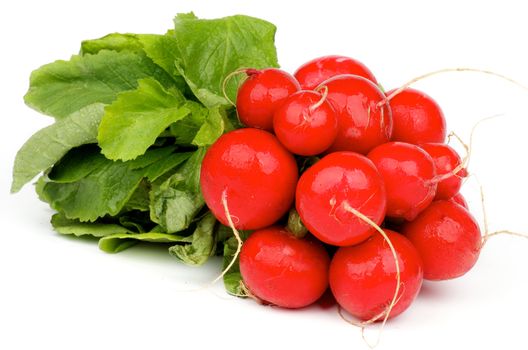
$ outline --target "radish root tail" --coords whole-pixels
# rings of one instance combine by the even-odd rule
[[[240,74],[251,74],[252,69],[248,68],[240,68],[228,74],[224,79],[222,83],[222,92],[224,97],[232,106],[236,106],[235,102],[231,100],[227,94],[227,85],[232,78]]]
[[[395,248],[385,232],[374,222],[364,214],[352,207],[346,201],[342,203],[345,210],[353,214],[379,232],[387,243],[390,249],[394,259],[396,272],[396,285],[393,297],[391,301],[385,310],[379,314],[366,321],[356,322],[347,319],[342,315],[342,311],[338,307],[338,311],[342,318],[351,324],[360,327],[362,331],[362,335],[365,342],[370,348],[374,348],[379,344],[384,327],[392,310],[399,300],[400,296],[401,278],[401,272],[398,257]],[[364,335],[364,331],[366,326],[379,320],[383,319],[377,338],[374,344],[368,342]]]
[[[410,80],[394,91],[383,100],[378,103],[378,106],[382,106],[384,104],[388,104],[390,100],[403,91],[415,83],[430,77],[441,74],[445,73],[454,72],[471,72],[484,74],[493,76],[502,79],[511,83],[527,91],[528,91],[528,87],[511,78],[501,74],[492,71],[474,68],[462,67],[457,68],[447,68],[434,71],[424,74]]]
[[[346,322],[361,329],[361,335],[363,340],[369,348],[373,349],[379,344],[381,337],[381,329],[376,343],[372,344],[369,343],[366,337],[365,328],[366,330],[366,321],[355,321],[346,317],[341,306],[338,305],[338,313],[341,318]],[[384,316],[386,309],[379,314],[372,318],[370,323],[372,323]],[[400,300],[404,293],[400,293],[400,295],[397,299],[395,305]],[[402,283],[401,288],[404,287]]]
[[[259,304],[263,305],[264,304],[263,300],[259,298],[249,290],[249,289],[244,282],[245,281],[240,280],[239,284],[242,292],[242,295],[240,296],[247,297],[248,297],[252,299]]]
[[[230,270],[236,261],[240,253],[242,246],[243,242],[238,231],[234,225],[229,209],[227,199],[227,188],[222,193],[221,200],[226,218],[235,238],[236,238],[237,242],[237,248],[230,262],[226,267],[221,273],[221,274],[214,279],[211,283],[212,284],[216,283],[219,280],[224,277],[226,273]]]
[[[448,136],[448,144],[453,136],[463,147],[466,153],[462,160],[460,164],[451,171],[447,173],[435,176],[432,181],[437,182],[450,178],[452,176],[459,176],[458,174],[461,170],[465,168],[469,172],[468,168],[472,153],[474,136],[476,129],[483,123],[496,118],[503,116],[505,114],[500,113],[482,119],[475,123],[472,128],[470,134],[469,140],[469,144],[466,144],[459,135],[452,131]]]
[[[489,238],[499,235],[509,235],[523,238],[528,239],[528,233],[522,233],[516,232],[509,230],[500,230],[489,232],[489,226],[487,213],[486,209],[485,200],[484,190],[482,185],[479,180],[475,177],[478,183],[479,183],[480,191],[481,206],[483,218],[484,233],[482,237],[480,250],[482,249],[487,242]]]
[[[328,90],[327,86],[323,85],[324,86],[318,87],[316,91],[318,92],[322,91],[321,94],[322,96],[319,101],[309,107],[309,111],[312,113],[318,108],[322,105],[327,98],[328,94]]]

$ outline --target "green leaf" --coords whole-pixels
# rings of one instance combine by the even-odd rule
[[[308,229],[306,228],[302,222],[299,214],[295,208],[291,208],[288,215],[287,228],[293,235],[299,238],[303,238],[308,233]]]
[[[139,243],[138,239],[123,238],[130,235],[124,234],[119,235],[115,235],[108,239],[104,237],[99,240],[98,245],[101,250],[107,253],[117,253],[127,249]]]
[[[108,164],[108,160],[100,154],[100,149],[95,143],[73,149],[69,152],[58,162],[52,168],[47,175],[49,180],[56,183],[72,183],[80,180],[84,178],[94,171],[99,169]]]
[[[203,107],[189,100],[186,105],[191,108],[191,113],[181,120],[171,125],[170,132],[175,138],[175,143],[181,145],[209,146],[215,142],[217,138],[225,132],[234,129],[230,121],[229,121],[223,108],[217,106],[209,109]]]
[[[131,196],[143,178],[142,170],[130,170],[127,164],[122,162],[114,162],[107,160],[102,167],[98,168],[85,177],[75,182],[65,183],[48,182],[44,187],[44,195],[53,209],[64,212],[67,218],[74,219],[78,219],[82,221],[94,221],[98,218],[107,215],[117,215]]]
[[[156,230],[157,226],[150,221],[149,214],[148,212],[141,212],[137,211],[130,211],[123,214],[119,214],[118,220],[120,225],[129,229],[133,233],[159,232]],[[144,204],[148,205],[148,201]],[[137,188],[140,189],[141,185]],[[124,210],[127,208],[125,206]]]
[[[21,147],[16,156],[13,171],[13,180],[11,188],[11,192],[17,192],[28,182],[41,172],[49,168],[63,157],[72,148],[88,143],[96,142],[97,129],[102,117],[104,105],[100,104],[93,104],[85,107],[65,118],[37,132]]]
[[[223,278],[224,286],[227,292],[230,294],[240,297],[245,297],[245,292],[242,287],[241,284],[242,280],[243,280],[240,272],[238,271],[234,271],[236,272],[230,272],[225,274]],[[238,267],[238,260],[236,264]]]
[[[176,67],[175,62],[180,59],[180,52],[173,34],[168,34],[166,35],[142,35],[138,37],[138,39],[142,45],[145,53],[150,58],[167,72],[173,76],[181,76]]]
[[[176,66],[179,72],[184,78],[196,97],[207,107],[212,107],[216,105],[229,105],[222,93],[222,83],[228,74],[243,67],[261,68],[278,66],[276,51],[274,44],[274,39],[276,28],[273,24],[260,19],[241,15],[209,20],[197,19],[193,15],[186,14],[175,17],[175,26],[172,47],[175,57],[179,57]],[[236,84],[229,84],[226,92],[233,99],[236,93],[237,88]]]
[[[47,177],[54,182],[61,183],[66,183],[78,181],[109,162],[108,160],[100,154],[100,148],[94,144],[89,146],[80,147],[68,153],[53,167]],[[147,177],[161,175],[165,172],[170,170],[172,165],[176,166],[188,157],[189,153],[172,153],[177,149],[173,146],[149,149],[148,152],[132,161],[127,162],[127,166],[132,170],[147,168],[145,171]],[[172,162],[173,158],[177,160]]]
[[[178,90],[174,89],[165,90],[157,81],[149,78],[140,80],[137,90],[124,92],[119,95],[114,103],[107,107],[99,128],[98,141],[103,153],[107,158],[115,160],[128,160],[133,159],[142,154],[151,146],[162,132],[173,123],[183,118],[189,114],[190,110],[184,106],[185,99]]]
[[[186,242],[190,241],[188,237],[156,232],[148,232],[150,233],[129,234],[125,233],[121,233],[103,237],[99,241],[99,248],[108,253],[116,253],[128,248],[140,241],[158,243],[165,243]]]
[[[209,112],[204,122],[191,143],[197,146],[207,146],[211,145],[223,134],[226,129],[226,118],[223,111],[218,107],[214,107],[216,108],[209,109]]]
[[[185,105],[191,112],[184,118],[174,123],[170,127],[170,134],[175,137],[175,144],[187,146],[191,145],[196,135],[204,123],[209,114],[209,110],[199,103],[192,101],[187,101]]]
[[[137,53],[143,53],[143,46],[139,39],[140,35],[128,33],[120,34],[122,33],[111,33],[109,34],[97,39],[87,40],[82,41],[80,53],[81,55],[92,54],[96,54],[103,50],[112,50],[120,52],[126,50]],[[156,34],[151,36],[157,36]]]
[[[45,196],[44,189],[48,181],[47,175],[44,174],[39,177],[35,183],[35,192],[36,192],[39,199],[40,200],[49,204],[50,200]]]
[[[174,153],[167,156],[162,159],[151,165],[146,169],[145,176],[149,181],[153,182],[157,180],[157,179],[184,162],[192,155],[192,152],[187,152],[183,153]]]
[[[145,180],[141,181],[141,182],[123,207],[122,212],[127,212],[135,210],[139,211],[148,212],[149,210],[149,200],[150,184]]]
[[[176,146],[166,146],[168,147],[157,148],[153,148],[149,149],[147,153],[135,159],[130,161],[127,163],[131,169],[139,169],[147,167],[152,165],[159,161],[164,159],[176,150]]]
[[[118,234],[125,234],[130,232],[129,230],[122,226],[116,224],[97,222],[89,223],[85,222],[81,222],[78,220],[67,219],[63,214],[58,213],[53,215],[51,219],[51,223],[53,227],[58,233],[78,236],[84,236],[86,235],[96,237],[103,237]]]
[[[228,293],[239,296],[243,296],[245,294],[241,287],[242,276],[240,275],[239,258],[238,256],[235,262],[223,277],[224,285]],[[230,264],[232,260],[235,255],[238,245],[238,243],[235,237],[231,237],[224,241],[224,251],[223,268],[225,269]],[[251,232],[249,231],[239,231],[240,237],[243,241],[248,237]]]
[[[130,169],[128,164],[123,162],[112,162],[99,153],[99,148],[94,145],[86,145],[72,150],[65,156],[65,160],[58,163],[49,175],[49,180],[43,187],[43,196],[55,210],[62,211],[68,219],[78,219],[82,221],[93,221],[108,214],[117,215],[136,189],[143,177],[144,169]],[[84,163],[83,159],[90,159]]]
[[[120,92],[135,89],[138,85],[137,80],[151,76],[166,86],[174,85],[174,80],[164,71],[143,54],[139,54],[127,51],[121,52],[103,50],[93,55],[89,54],[82,56],[74,56],[68,61],[59,60],[43,66],[32,72],[30,79],[30,87],[25,97],[26,104],[40,112],[61,119],[88,105],[95,103],[110,104]]]
[[[152,189],[150,196],[150,204],[151,220],[159,224],[169,233],[177,232],[189,227],[193,219],[205,203],[200,190],[200,173],[201,163],[205,154],[205,148],[199,148],[172,176],[158,186]]]
[[[171,46],[171,41],[169,36],[165,35],[148,34],[112,33],[97,39],[83,41],[81,47],[81,55],[90,54],[95,54],[102,50],[113,50],[118,52],[127,51],[146,55],[157,65],[170,75],[174,80],[175,85],[181,92],[187,92],[188,88],[186,83],[177,70],[174,63],[176,58],[174,50]]]
[[[150,186],[146,184],[144,179],[150,176],[154,178],[165,174],[189,157],[188,153],[167,153],[174,150],[173,146],[157,149],[148,150],[145,154],[132,161],[126,162],[109,160],[100,154],[100,150],[96,145],[90,144],[73,149],[55,165],[50,173],[39,182],[38,190],[40,198],[49,203],[51,207],[58,211],[62,211],[67,218],[85,221],[94,221],[106,215],[114,216],[123,211],[137,210],[148,211],[149,207],[148,193]],[[137,187],[141,184],[147,187],[142,189]]]
[[[182,21],[189,20],[197,20],[198,18],[193,12],[190,12],[186,13],[179,13],[173,20],[173,21],[175,28],[179,27],[179,26]],[[170,34],[174,35],[175,30],[170,30],[169,33],[172,33]]]
[[[214,229],[216,221],[215,217],[209,212],[198,222],[197,226],[192,235],[192,243],[184,245],[175,245],[169,248],[170,254],[176,257],[183,262],[189,265],[194,265],[198,266],[204,264],[210,256],[214,255],[215,242]]]

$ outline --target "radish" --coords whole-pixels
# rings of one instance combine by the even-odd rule
[[[468,175],[467,170],[463,167],[462,160],[455,150],[446,144],[438,143],[424,143],[419,146],[428,153],[433,159],[437,175],[436,181],[438,181],[437,189],[435,199],[449,199],[459,192],[462,184],[462,179]]]
[[[285,229],[275,226],[253,232],[243,244],[240,254],[240,270],[245,287],[249,290],[250,294],[267,303],[286,308],[300,308],[312,304],[322,296],[328,285],[328,270],[330,262],[328,254],[321,243],[315,240],[297,238]]]
[[[398,261],[397,269],[394,256],[386,240],[380,235],[376,235],[361,244],[349,247],[341,247],[332,258],[329,275],[330,287],[339,305],[352,315],[362,320],[369,320],[374,321],[383,319],[393,298],[398,281],[398,270],[401,287],[396,297],[396,301],[387,318],[395,317],[407,309],[416,297],[421,287],[423,278],[423,272],[421,259],[417,251],[409,240],[394,231],[384,230],[384,231],[394,248]]]
[[[386,93],[386,99],[378,105],[389,104],[392,110],[394,127],[392,138],[393,141],[401,141],[415,144],[428,143],[443,143],[446,136],[446,123],[444,115],[439,105],[433,98],[421,91],[409,87],[418,82],[431,77],[445,73],[464,72],[471,72],[493,76],[509,82],[519,87],[524,90],[528,91],[528,87],[509,77],[487,70],[460,67],[458,68],[449,68],[441,69],[423,74],[408,81],[401,86]]]
[[[337,152],[327,155],[304,172],[298,182],[296,193],[296,208],[303,222],[310,232],[320,240],[326,243],[338,246],[344,246],[356,244],[367,239],[375,232],[375,228],[367,224],[349,209],[354,208],[359,210],[378,225],[383,221],[386,209],[386,195],[385,188],[382,178],[371,161],[364,156],[353,152]]]
[[[338,120],[338,133],[335,141],[330,148],[329,152],[342,151],[352,151],[365,154],[376,146],[389,141],[392,131],[392,120],[390,108],[383,103],[385,96],[375,84],[365,78],[353,75],[339,75],[323,82],[320,87],[326,86],[328,90],[328,99],[336,111]]]
[[[424,278],[430,280],[445,280],[455,278],[463,275],[471,269],[477,261],[482,244],[482,240],[479,226],[473,217],[466,209],[452,201],[441,200],[434,202],[411,222],[404,224],[401,231],[411,241],[418,251],[423,261],[424,267]]]
[[[304,156],[310,156],[320,154],[330,147],[334,141],[337,134],[337,118],[334,109],[326,99],[327,95],[327,89],[324,89],[324,93],[309,91],[299,91],[289,96],[286,100],[275,112],[273,123],[275,133],[280,142],[292,153]]]
[[[469,210],[469,208],[467,202],[463,196],[459,193],[456,193],[452,198],[451,196],[450,201],[462,206],[463,207],[467,210]]]
[[[387,192],[387,216],[393,218],[402,218],[411,221],[433,201],[438,183],[434,181],[436,174],[433,160],[430,155],[416,145],[400,142],[390,142],[381,145],[375,148],[368,154],[368,158],[373,162],[383,178]]]
[[[259,70],[253,69],[244,70],[248,77],[240,87],[237,94],[236,104],[237,112],[241,122],[247,126],[262,129],[269,131],[273,131],[273,115],[275,111],[288,96],[301,89],[299,84],[295,78],[288,73],[282,70],[273,68]],[[233,73],[240,73],[238,71]]]
[[[217,219],[225,225],[230,225],[226,212],[227,205],[235,227],[239,229],[256,229],[265,227],[274,223],[287,212],[293,202],[298,174],[297,166],[294,158],[278,141],[274,136],[265,131],[251,128],[232,131],[223,135],[210,147],[205,156],[201,168],[200,181],[202,193],[207,205]]]
[[[324,81],[332,77],[343,74],[351,74],[363,77],[377,84],[376,79],[369,69],[362,63],[352,58],[343,56],[331,55],[329,56],[325,56],[314,59],[304,64],[294,73],[294,77],[299,81],[302,89],[311,90],[315,88]]]
[[[446,123],[444,115],[439,105],[428,95],[418,90],[410,88],[406,88],[400,91],[392,90],[386,93],[392,112],[393,124],[392,141],[400,141],[414,144],[418,144],[431,142],[436,143],[443,143],[446,137]]]

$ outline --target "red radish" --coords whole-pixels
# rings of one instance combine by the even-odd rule
[[[459,193],[457,193],[449,200],[460,205],[466,209],[466,210],[470,210],[469,209],[467,202],[463,196]]]
[[[336,111],[338,119],[338,133],[335,141],[330,148],[330,152],[341,151],[352,151],[365,154],[376,146],[389,141],[392,130],[392,121],[391,112],[387,105],[379,102],[384,100],[385,96],[374,83],[362,77],[351,75],[339,75],[323,82],[320,86],[328,87],[328,99]]]
[[[463,275],[473,267],[478,258],[481,246],[481,235],[479,227],[472,215],[461,206],[451,201],[441,200],[434,202],[417,217],[414,221],[404,224],[402,231],[417,249],[423,261],[424,267],[424,278],[430,280],[445,280],[455,278]]]
[[[293,76],[282,70],[273,68],[259,70],[251,69],[245,70],[248,77],[240,87],[237,94],[236,108],[241,122],[247,126],[262,129],[269,131],[273,131],[273,114],[275,111],[288,96],[301,89],[299,84]]]
[[[330,289],[327,289],[320,299],[317,302],[317,304],[320,308],[325,309],[329,309],[337,305],[337,303]]]
[[[393,299],[397,283],[397,273],[394,255],[384,238],[379,234],[358,245],[340,248],[332,259],[329,273],[330,287],[339,305],[352,315],[363,320],[370,320],[376,317],[380,320]],[[416,297],[422,285],[423,275],[422,262],[417,251],[408,239],[398,233],[388,230],[384,230],[396,252],[400,274],[400,288],[397,296],[396,303],[390,312],[389,318],[395,317],[407,309]]]
[[[299,82],[302,89],[311,90],[315,88],[324,81],[332,77],[343,74],[351,74],[363,77],[377,84],[377,82],[374,76],[368,68],[362,63],[352,58],[343,56],[331,55],[317,58],[310,61],[298,68],[294,75]]]
[[[390,99],[390,107],[392,111],[393,125],[392,140],[418,144],[431,142],[438,143],[444,142],[446,135],[446,123],[444,115],[439,105],[428,95],[418,90],[410,88],[406,88]],[[385,94],[389,96],[396,90],[391,90]]]
[[[465,168],[461,168],[456,174],[452,174],[454,170],[461,165],[462,161],[460,157],[455,150],[446,144],[438,143],[427,143],[419,145],[423,149],[433,158],[437,175],[438,183],[435,199],[449,199],[459,192],[462,184],[462,178],[467,176],[467,171]]]
[[[244,283],[251,293],[266,302],[285,308],[299,308],[307,306],[318,300],[326,290],[328,285],[328,271],[330,260],[326,251],[321,243],[317,241],[297,238],[286,230],[275,226],[253,232],[243,244],[240,254],[240,271]]]
[[[209,148],[202,163],[200,180],[202,193],[207,205],[218,220],[225,225],[229,225],[225,212],[223,198],[224,196],[236,228],[241,229],[256,229],[265,227],[274,223],[289,210],[294,198],[296,184],[298,177],[298,169],[294,158],[278,141],[274,136],[267,132],[257,129],[247,128],[233,131],[223,135]]]
[[[368,158],[373,162],[383,178],[387,192],[387,216],[394,218],[402,218],[411,221],[433,201],[436,192],[437,184],[434,180],[436,174],[433,160],[430,155],[416,145],[400,142],[390,142],[381,145],[375,148],[368,154]]]
[[[356,209],[379,225],[384,219],[386,207],[386,195],[383,180],[370,160],[359,154],[352,152],[335,152],[324,157],[304,172],[298,182],[296,194],[296,208],[303,222],[310,232],[320,240],[326,243],[339,246],[344,246],[356,244],[367,239],[375,232],[374,228],[366,223],[349,210],[350,207]]]
[[[337,134],[337,118],[335,112],[330,104],[326,99],[326,94],[321,95],[320,93],[311,91],[299,91],[289,96],[285,101],[275,112],[273,124],[275,133],[280,142],[291,152],[299,155],[308,156],[320,154],[331,146],[334,141]]]

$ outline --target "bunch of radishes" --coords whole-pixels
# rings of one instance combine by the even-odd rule
[[[409,88],[383,92],[369,69],[355,59],[339,56],[327,56],[310,61],[299,68],[293,76],[279,69],[243,70],[247,77],[238,91],[236,106],[240,121],[247,127],[224,134],[208,150],[201,167],[201,188],[207,205],[220,222],[235,229],[254,230],[243,244],[240,253],[240,272],[247,292],[266,303],[288,308],[304,307],[318,300],[329,286],[339,305],[360,320],[375,320],[395,316],[407,309],[417,295],[424,279],[445,281],[465,274],[476,262],[482,243],[479,227],[459,192],[462,178],[467,174],[460,156],[446,143],[446,123],[439,105],[425,93]],[[299,217],[309,233],[306,237],[285,227],[285,217],[288,212]]]

